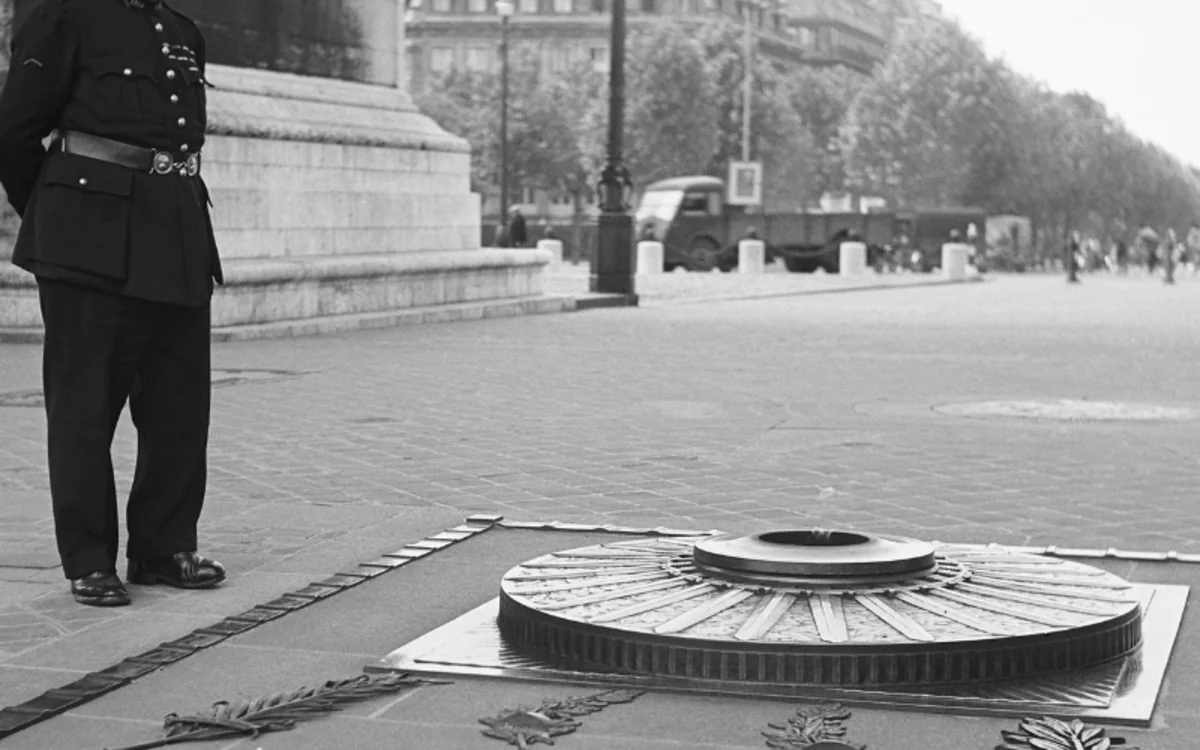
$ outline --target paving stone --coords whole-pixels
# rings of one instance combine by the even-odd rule
[[[135,616],[125,616],[105,627],[94,627],[29,650],[9,660],[9,664],[16,666],[93,671],[110,666],[125,657],[139,654],[155,647],[165,639],[179,638],[212,621],[211,616],[179,615],[140,612]]]
[[[1042,424],[1034,421],[969,419],[936,414],[938,404],[993,400],[1086,399],[1193,407],[1200,295],[1188,294],[1200,280],[1184,279],[1173,296],[1146,280],[1089,278],[1068,293],[1058,279],[1030,276],[977,285],[705,305],[683,305],[356,333],[323,338],[215,345],[215,368],[311,371],[301,379],[222,388],[215,392],[209,494],[200,539],[236,572],[229,586],[198,596],[136,590],[136,620],[171,612],[206,614],[205,625],[334,574],[369,570],[356,566],[480,512],[521,519],[748,530],[768,524],[841,524],[951,540],[996,540],[1080,547],[1198,550],[1200,508],[1193,501],[1200,474],[1193,425]],[[53,552],[44,462],[44,417],[37,409],[6,409],[0,423],[0,493],[5,499],[0,552]],[[44,657],[82,632],[98,638],[114,661],[179,636],[170,617],[133,628],[160,628],[153,638],[111,636],[127,625],[124,616],[98,618],[71,603],[60,571],[0,568],[0,580],[47,587],[18,606],[75,635],[5,660]],[[38,388],[40,348],[4,345],[0,392]],[[113,441],[119,488],[126,492],[137,439],[126,414]],[[416,571],[426,575],[437,553],[316,605]],[[294,583],[262,579],[261,599],[251,600],[250,574],[268,569],[286,574],[303,573]]]
[[[0,666],[0,698],[3,698],[4,705],[16,705],[32,699],[49,690],[57,688],[85,676],[84,672],[67,671]]]

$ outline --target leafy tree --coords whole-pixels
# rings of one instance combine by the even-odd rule
[[[752,68],[751,131],[751,157],[764,163],[764,209],[781,210],[800,208],[813,197],[820,157],[819,149],[803,118],[792,104],[793,93],[790,72],[755,54]],[[744,64],[741,30],[735,23],[708,23],[700,29],[699,37],[705,48],[708,74],[714,83],[717,108],[718,141],[708,165],[708,173],[725,177],[729,162],[741,160]]]
[[[788,76],[790,102],[811,136],[816,154],[817,164],[809,197],[815,200],[828,191],[839,191],[844,187],[845,173],[839,138],[840,129],[856,95],[867,83],[867,77],[848,68],[840,67],[819,68],[813,67],[800,67]]]
[[[631,36],[627,62],[626,121],[625,158],[634,177],[640,185],[669,177],[703,173],[717,147],[717,107],[713,104],[715,88],[707,72],[704,48],[682,27],[672,23],[656,23],[637,29]]]
[[[879,73],[855,99],[842,133],[848,181],[854,187],[897,200],[929,205],[958,203],[966,197],[987,198],[980,189],[1011,154],[999,151],[1006,143],[1000,104],[1008,98],[1003,79],[976,43],[953,22],[946,19],[927,19],[926,23],[907,25],[900,31],[893,52]]]

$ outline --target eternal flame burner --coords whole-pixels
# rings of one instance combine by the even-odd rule
[[[839,531],[795,530],[746,536],[622,541],[547,554],[511,569],[502,579],[498,623],[506,642],[527,654],[575,669],[744,683],[840,686],[935,686],[1031,677],[1091,667],[1136,651],[1142,639],[1142,609],[1130,583],[1100,569],[1068,561],[1010,552],[1004,549],[937,545],[896,537]]]

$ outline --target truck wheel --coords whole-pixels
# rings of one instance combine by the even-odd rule
[[[717,264],[720,247],[715,241],[709,238],[703,237],[692,240],[688,252],[688,270],[710,272]]]

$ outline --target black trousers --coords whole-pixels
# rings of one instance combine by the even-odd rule
[[[208,431],[210,414],[210,306],[184,307],[126,297],[39,278],[39,294],[45,329],[43,375],[48,427],[49,472],[58,548],[66,578],[78,578],[96,571],[115,570],[119,541],[118,509],[110,445],[127,399],[138,434],[138,453],[132,488],[126,508],[127,558],[156,558],[196,549],[197,525],[206,488]]]

